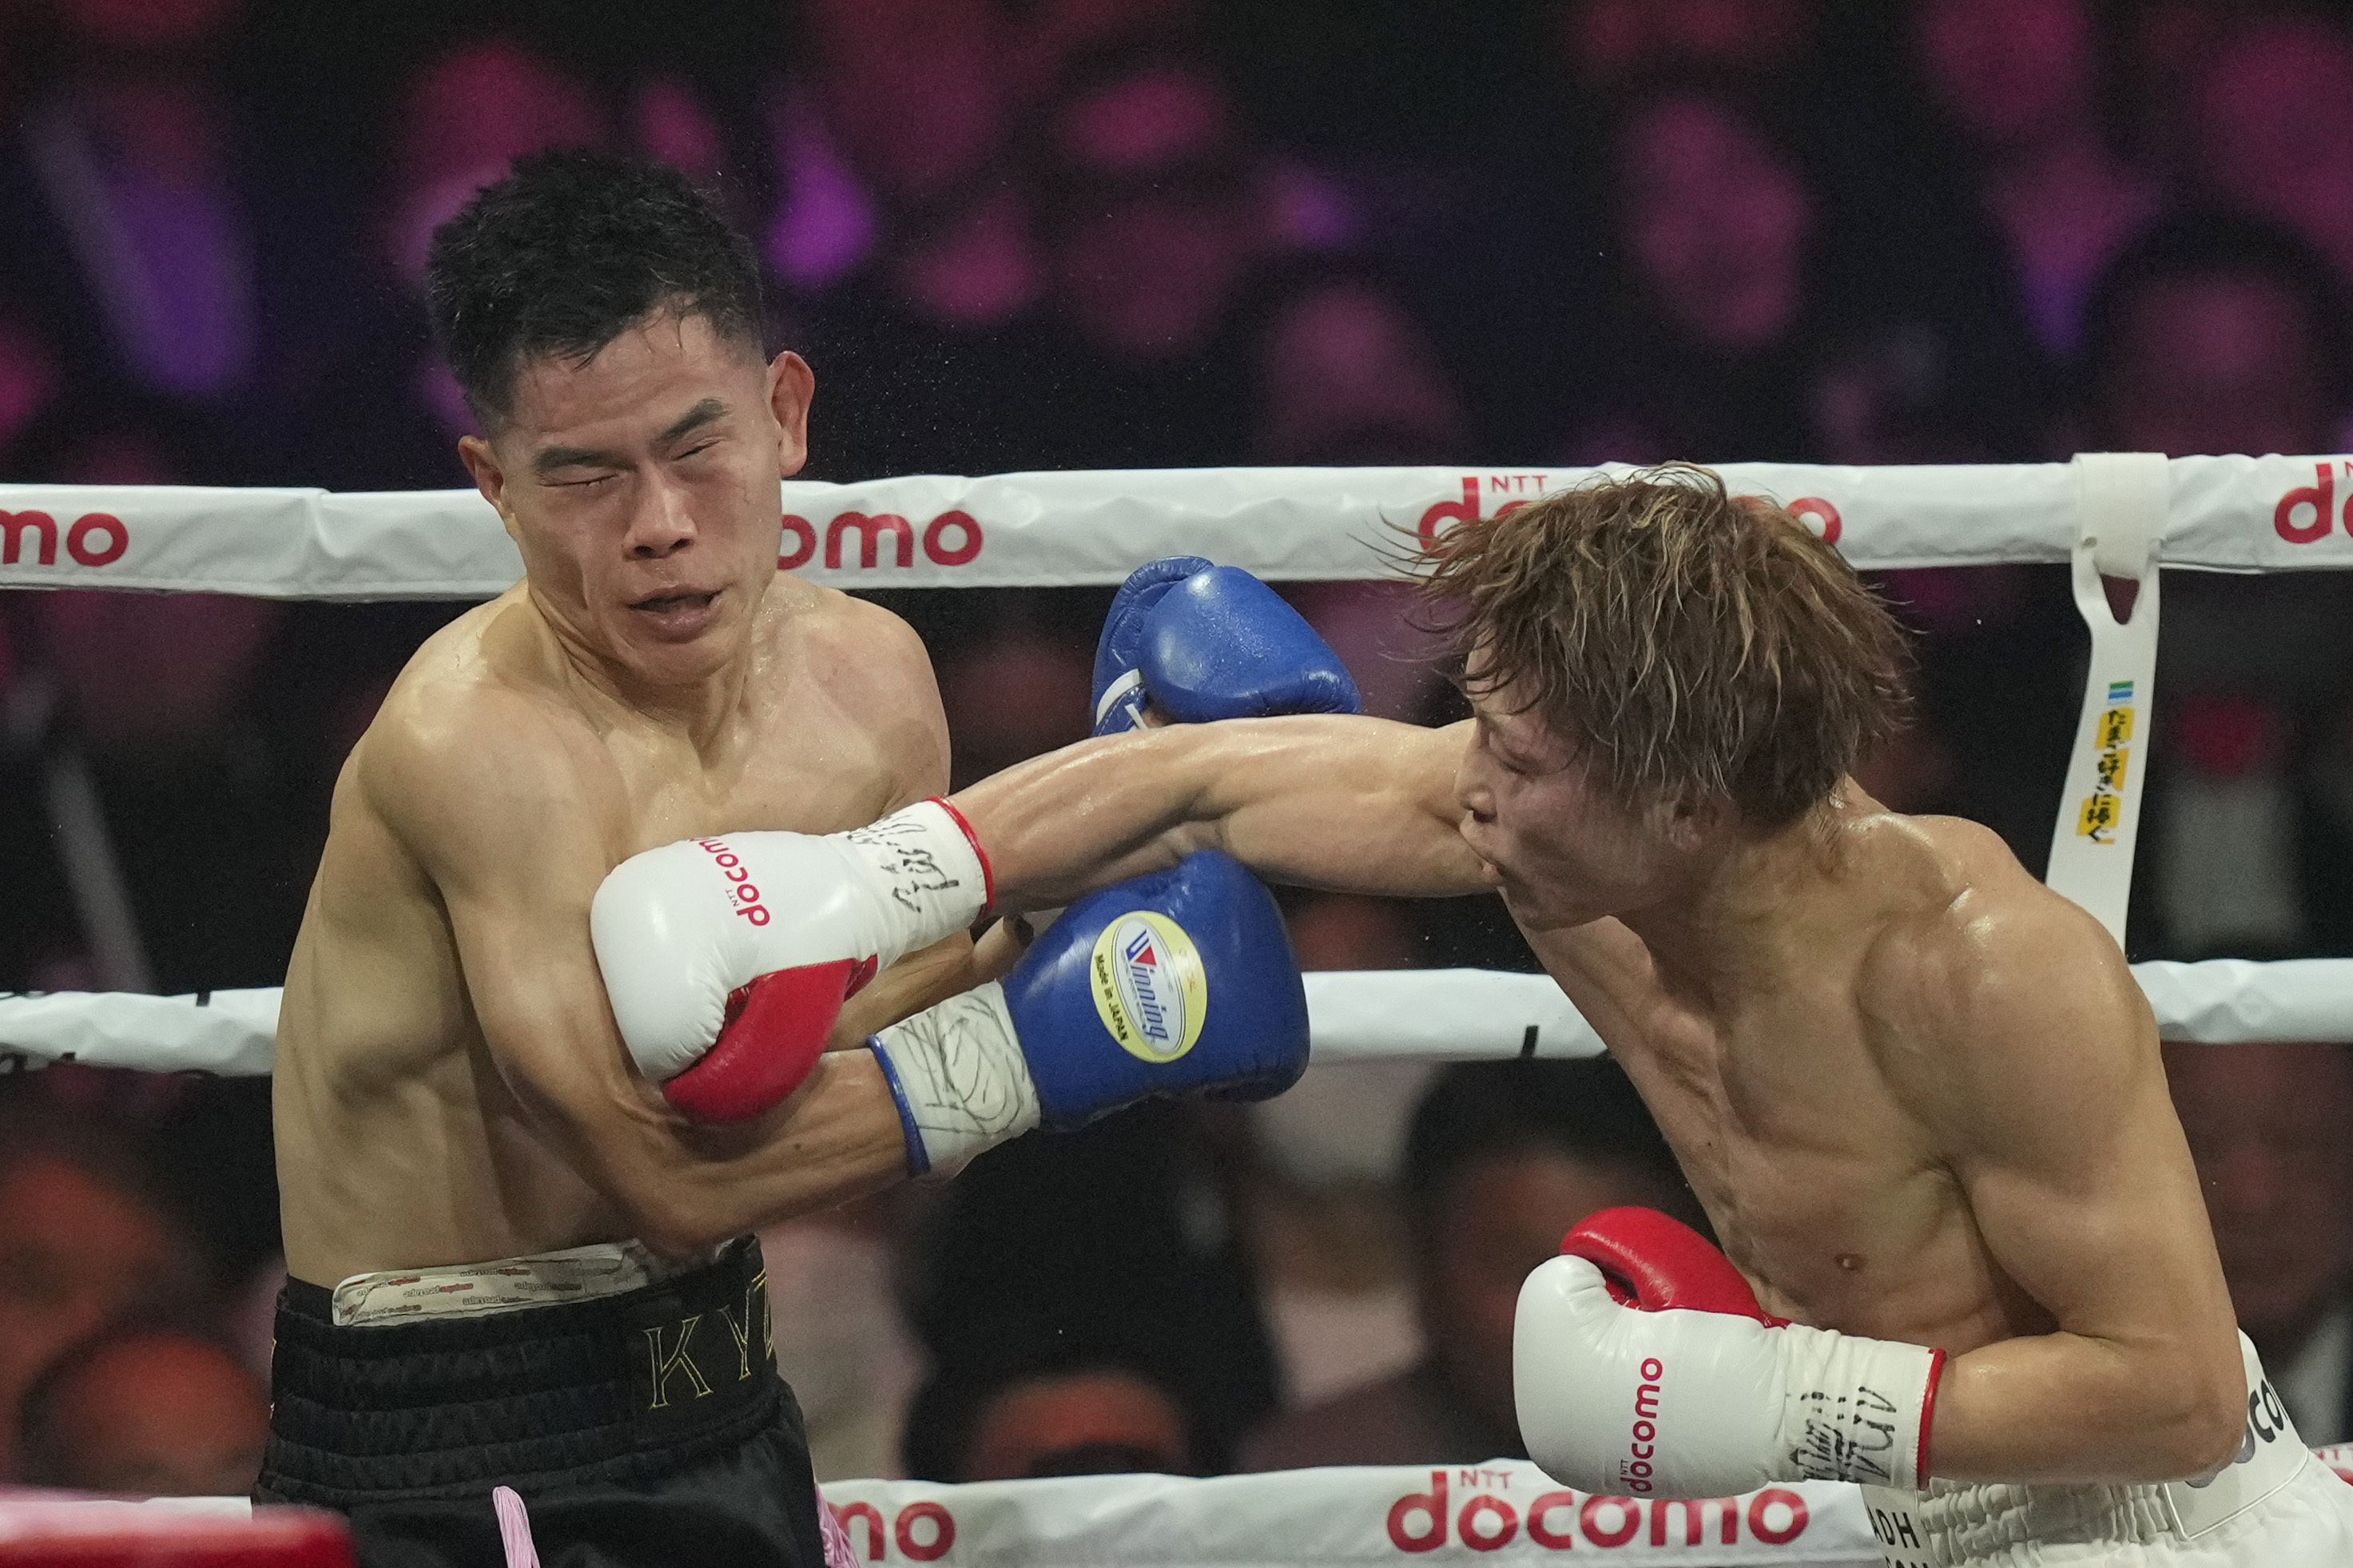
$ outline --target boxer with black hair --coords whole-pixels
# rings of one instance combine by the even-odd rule
[[[966,933],[991,902],[987,858],[942,793],[950,754],[939,697],[920,640],[890,613],[779,571],[783,480],[803,462],[814,377],[797,354],[765,352],[756,258],[712,199],[671,170],[586,152],[528,157],[436,234],[427,280],[437,331],[481,428],[459,452],[522,553],[525,580],[438,632],[409,662],[345,764],[284,992],[273,1092],[289,1283],[277,1318],[270,1436],[256,1496],[347,1512],[363,1562],[478,1562],[498,1555],[493,1488],[514,1489],[549,1561],[819,1565],[821,1542],[802,1423],[773,1363],[755,1227],[923,1174],[943,1178],[991,1142],[1190,1088],[1273,1093],[1304,1068],[1304,998],[1271,898],[1228,858],[1204,854],[1077,903],[1025,952],[1005,937],[976,959]]]

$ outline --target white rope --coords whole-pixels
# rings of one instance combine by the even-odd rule
[[[1497,1460],[1476,1466],[1335,1468],[1198,1479],[1161,1476],[1100,1476],[959,1485],[863,1479],[827,1482],[822,1489],[860,1562],[962,1568],[1016,1562],[1029,1568],[1325,1568],[1396,1564],[1406,1556],[1452,1565],[1541,1561],[1578,1548],[1612,1552],[1605,1561],[1648,1567],[1772,1564],[1777,1568],[1879,1568],[1870,1522],[1856,1488],[1814,1481],[1693,1503],[1593,1497],[1558,1488],[1525,1461]],[[273,1518],[242,1498],[162,1499],[138,1503],[22,1491],[0,1500],[0,1542],[127,1534],[164,1539],[187,1527]],[[2353,1480],[2353,1447],[2316,1449],[2316,1457]]]
[[[916,476],[848,485],[786,484],[785,563],[839,587],[1001,586],[1118,583],[1153,546],[1178,547],[1279,580],[1345,580],[1382,574],[1398,529],[1432,531],[1580,480],[1595,469],[1242,468],[1035,473],[981,478]],[[0,587],[105,587],[337,600],[490,597],[520,578],[520,559],[492,510],[472,490],[336,494],[309,489],[4,486],[0,496]],[[2073,464],[1858,468],[1730,462],[1719,469],[1735,490],[1776,496],[1827,534],[1857,566],[1882,568],[2066,561],[2082,531],[2082,485]],[[2165,563],[2229,572],[2353,567],[2353,537],[2338,503],[2352,501],[2353,458],[2212,457],[2169,459]]]
[[[1319,1064],[1357,1061],[1449,1062],[1523,1057],[1569,1058],[1600,1054],[1603,1043],[1555,983],[1546,975],[1467,969],[1311,973],[1306,977],[1313,1058]],[[0,1070],[28,1070],[59,1061],[160,1072],[195,1071],[225,1076],[266,1076],[272,1068],[280,991],[263,987],[167,998],[126,993],[0,994]],[[2353,1042],[2353,959],[2313,959],[2261,963],[2239,959],[2134,965],[2165,1039],[2223,1045],[2265,1040]]]
[[[1197,1479],[1162,1476],[1098,1476],[959,1485],[867,1480],[828,1483],[821,1491],[840,1516],[860,1563],[1021,1565],[1025,1568],[1342,1568],[1407,1562],[1454,1564],[1577,1561],[1599,1549],[1607,1561],[1651,1567],[1771,1563],[1780,1568],[1878,1568],[1883,1562],[1856,1489],[1841,1483],[1802,1482],[1734,1498],[1680,1502],[1597,1497],[1563,1489],[1526,1461],[1495,1460],[1479,1466],[1332,1468]]]
[[[851,486],[786,484],[786,563],[819,577],[859,586],[1115,582],[1160,541],[1282,579],[1351,578],[1375,571],[1394,528],[1430,532],[1581,479],[1593,470],[1501,471],[1430,468],[1148,470],[895,479]],[[2154,552],[2168,563],[2242,572],[2353,566],[2353,458],[2096,457],[2069,464],[1858,468],[1763,463],[1722,466],[1733,489],[1780,497],[1860,564],[1885,567],[2065,559],[2090,549],[2103,569],[2125,572]],[[493,512],[470,490],[365,494],[160,487],[0,487],[0,586],[91,586],[346,599],[489,595],[513,582],[520,564]],[[1463,971],[1316,975],[1309,981],[1316,1058],[1439,1060],[1593,1054],[1600,1042],[1548,979]],[[0,999],[0,1066],[69,1059],[168,1071],[267,1073],[274,1046],[276,992],[251,990],[195,1001],[94,993]],[[2138,965],[2168,1039],[2353,1039],[2353,963],[2259,964]]]

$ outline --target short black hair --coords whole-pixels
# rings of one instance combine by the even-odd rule
[[[730,223],[719,200],[669,165],[569,147],[517,158],[508,177],[481,189],[461,211],[435,231],[427,265],[427,295],[435,337],[473,413],[491,430],[509,414],[517,368],[527,358],[551,353],[584,363],[630,327],[662,309],[705,318],[718,335],[760,348],[763,304],[759,266],[753,246]]]
[[[1404,1155],[1403,1191],[1412,1226],[1424,1236],[1440,1224],[1451,1184],[1464,1170],[1482,1159],[1504,1159],[1530,1152],[1556,1152],[1577,1160],[1625,1167],[1657,1178],[1665,1191],[1685,1193],[1682,1173],[1651,1115],[1618,1063],[1605,1058],[1488,1061],[1453,1065],[1440,1073],[1417,1106],[1409,1126]],[[1686,1202],[1678,1216],[1698,1223],[1695,1204]]]
[[[2178,280],[2257,278],[2275,283],[2295,299],[2305,310],[2331,399],[2341,401],[2353,392],[2353,363],[2344,289],[2328,260],[2304,237],[2278,224],[2237,214],[2193,208],[2160,221],[2136,237],[2096,279],[2086,303],[2081,363],[2094,396],[2124,352],[2131,308],[2139,296],[2156,285]]]

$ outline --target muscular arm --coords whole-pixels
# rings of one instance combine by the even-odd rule
[[[518,699],[508,707],[469,733],[511,735],[516,743],[485,746],[393,731],[371,737],[364,776],[373,805],[432,879],[447,910],[488,1062],[539,1134],[626,1215],[636,1235],[658,1250],[681,1256],[750,1227],[877,1190],[905,1175],[904,1141],[887,1086],[870,1056],[828,1055],[797,1093],[760,1121],[722,1131],[690,1125],[636,1073],[617,1031],[590,942],[587,911],[599,882],[626,846],[604,843],[596,826],[615,816],[584,780],[597,774],[567,753],[581,742]],[[894,978],[870,1005],[886,1010],[922,1005]]]
[[[1965,952],[1895,961],[1915,983],[1897,984],[1889,1037],[1926,1042],[1890,1067],[1941,1142],[1995,1263],[2056,1321],[2054,1332],[1998,1342],[1961,1355],[1947,1365],[1935,1413],[1930,1453],[1934,1474],[1958,1480],[2137,1483],[2196,1476],[2231,1458],[2240,1438],[2245,1390],[2232,1311],[2192,1164],[2165,1087],[2153,1019],[2116,947],[2081,910],[2035,888],[2007,910],[1968,924]]]
[[[1008,769],[953,797],[992,857],[1000,905],[1015,910],[1053,906],[1093,888],[1173,864],[1198,848],[1219,847],[1272,880],[1337,890],[1402,896],[1440,896],[1482,891],[1489,885],[1457,831],[1452,780],[1467,738],[1468,725],[1435,730],[1354,716],[1302,716],[1166,727],[1086,742]]]

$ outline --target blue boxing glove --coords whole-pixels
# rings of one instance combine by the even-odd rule
[[[985,984],[882,1031],[869,1042],[893,1089],[913,1174],[949,1175],[983,1150],[1037,1126],[1066,1131],[1141,1100],[1204,1089],[1243,1100],[1271,1097],[1294,1083],[1308,1063],[1308,1029],[1303,988],[1278,910],[1265,889],[1236,861],[1217,851],[1198,851],[1169,871],[1146,875],[1090,895],[1069,907],[1000,984]]]
[[[1356,684],[1335,652],[1294,609],[1258,579],[1240,568],[1211,565],[1198,557],[1172,557],[1148,563],[1131,575],[1116,597],[1099,642],[1094,674],[1094,733],[1104,734],[1138,727],[1146,699],[1169,720],[1182,723],[1292,713],[1356,712],[1362,707]]]
[[[1194,574],[1212,569],[1213,563],[1198,556],[1171,556],[1150,562],[1134,571],[1118,589],[1099,637],[1092,676],[1093,734],[1102,735],[1139,728],[1145,698],[1140,667],[1152,612],[1169,590]]]

